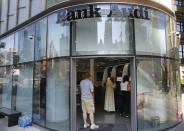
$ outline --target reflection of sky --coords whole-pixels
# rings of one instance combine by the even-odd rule
[[[49,30],[49,44],[53,43],[54,45],[55,50],[59,51],[60,49],[60,44],[63,44],[61,43],[60,43],[60,39],[63,35],[66,39],[66,37],[69,37],[69,26],[68,22],[67,24],[62,23],[60,24],[56,24],[57,18],[57,14],[52,14],[54,15],[49,16],[48,22],[49,28],[48,26]]]

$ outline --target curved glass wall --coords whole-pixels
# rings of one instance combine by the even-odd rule
[[[29,25],[6,37],[1,39],[0,52],[0,103],[1,107],[6,106],[20,111],[24,114],[33,114],[33,122],[46,127],[57,130],[69,130],[70,110],[69,104],[70,76],[70,57],[75,56],[84,56],[88,55],[99,56],[107,55],[130,56],[136,56],[137,74],[137,98],[137,110],[138,130],[160,130],[171,127],[181,120],[178,116],[180,109],[178,102],[180,99],[180,92],[178,58],[178,41],[175,36],[176,27],[174,19],[162,12],[151,8],[138,5],[118,4],[97,4],[93,5],[87,5],[77,6],[59,10],[49,15],[34,23]],[[157,119],[161,124],[155,127],[154,123]],[[7,81],[7,79],[14,79]]]
[[[157,58],[152,58],[138,57],[137,60],[137,98],[138,124],[139,130],[162,130],[175,125],[178,121],[177,115],[178,111],[177,93],[180,89],[179,72],[179,62],[174,60],[169,59]],[[154,121],[159,121],[160,125],[156,125]]]

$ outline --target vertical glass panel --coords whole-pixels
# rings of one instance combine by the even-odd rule
[[[16,52],[18,55],[19,63],[31,61],[35,60],[34,59],[34,44],[35,30],[35,26],[34,24],[32,25],[27,27],[23,30],[20,31],[15,34],[15,44]]]
[[[26,64],[22,65],[15,67],[13,76],[14,74],[13,83],[15,87],[16,85],[17,90],[16,97],[16,110],[22,112],[23,115],[27,114],[32,115],[32,103],[33,87],[33,64]]]
[[[51,15],[48,18],[48,57],[50,58],[62,56],[69,56],[70,51],[69,50],[70,44],[69,40],[70,36],[70,24],[68,22],[64,23],[56,23],[57,19],[57,14],[55,13]]]
[[[16,13],[15,15],[16,11],[17,8],[16,7],[17,3],[16,2],[18,1],[14,0],[9,0],[9,13],[8,17],[9,15],[8,22],[8,30],[14,27],[15,27],[16,21],[15,23],[15,19]]]
[[[74,22],[73,23],[73,40],[72,55],[90,55],[111,54],[132,54],[134,49],[133,48],[133,44],[132,39],[133,41],[132,29],[133,23],[132,25],[132,20],[130,20],[122,18],[111,18],[101,17],[103,18],[86,19],[78,20]]]
[[[12,65],[13,63],[14,46],[14,35],[15,34],[11,35],[1,40],[2,47],[0,49],[0,65]]]
[[[52,6],[61,2],[68,1],[66,0],[47,0],[47,8]]]
[[[153,58],[138,58],[137,61],[137,97],[138,119],[138,128],[140,131],[151,130],[149,131],[161,130],[174,126],[178,121],[178,114],[177,116],[178,110],[177,95],[177,91],[180,87],[178,71],[179,69],[179,65],[177,61],[165,59]]]
[[[154,10],[150,10],[150,20],[135,19],[135,37],[136,53],[142,55],[164,55],[162,56],[166,55],[166,16],[165,14]]]
[[[47,58],[46,57],[46,46],[47,30],[47,20],[46,18],[42,20],[37,22],[36,25],[36,30],[35,45],[35,60],[39,60]]]
[[[43,126],[45,126],[45,122],[46,112],[45,113],[46,107],[46,61],[41,61],[43,62],[39,62],[35,63],[34,70],[34,80],[33,97],[33,122]]]
[[[178,48],[179,42],[176,38],[176,33],[175,35],[176,29],[176,25],[175,20],[174,20],[169,17],[167,17],[167,40],[168,38],[167,43],[167,56],[170,57],[177,58],[178,60]]]
[[[2,101],[2,105],[0,106],[5,107],[11,109],[11,105],[12,91],[12,71],[11,67],[3,67],[1,68],[0,69],[0,87],[3,89],[1,89],[2,91],[2,95],[1,97]]]
[[[28,17],[27,14],[28,16],[27,9],[27,4],[28,0],[19,0],[18,11],[18,24],[19,24],[25,21]]]
[[[48,62],[47,71],[47,81],[46,104],[46,127],[57,130],[62,131],[69,131],[69,60],[64,59],[61,59],[57,60],[52,60]]]
[[[31,0],[31,17],[34,16],[39,13],[44,9],[42,8],[43,6],[42,7],[43,2],[42,1],[44,0]]]
[[[7,12],[8,4],[8,0],[2,0],[2,4],[1,2],[2,6],[1,11],[1,29],[0,27],[1,31],[0,29],[1,34],[5,32],[6,32],[7,27],[6,29],[7,25],[6,27],[7,23]]]

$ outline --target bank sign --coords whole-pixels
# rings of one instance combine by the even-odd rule
[[[102,5],[88,5],[78,6],[66,9],[63,9],[57,12],[57,23],[60,23],[66,21],[72,21],[80,19],[94,18],[107,17],[118,17],[129,18],[133,18],[149,20],[149,8],[144,6],[138,5],[113,4],[108,4],[110,5],[104,4],[105,5],[100,4]]]

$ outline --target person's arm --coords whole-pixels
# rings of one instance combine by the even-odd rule
[[[90,82],[90,89],[92,94],[94,94],[94,87],[91,81]]]
[[[130,83],[129,81],[127,87],[128,85],[128,90],[130,93],[131,90]]]

